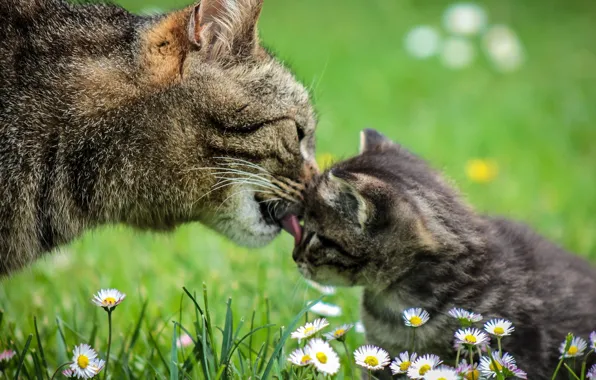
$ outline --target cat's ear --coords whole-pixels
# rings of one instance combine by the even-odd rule
[[[210,59],[225,56],[247,57],[253,54],[258,43],[257,30],[257,23],[263,4],[263,0],[203,0],[192,9],[188,26],[188,37],[191,43],[200,48]]]
[[[380,152],[385,150],[394,146],[393,142],[382,134],[377,131],[373,129],[363,129],[360,134],[360,148],[359,150],[360,154],[371,152]]]
[[[368,202],[360,193],[354,184],[348,180],[341,177],[339,173],[335,173],[332,169],[328,173],[329,182],[332,186],[326,197],[326,201],[339,210],[341,214],[346,216],[356,223],[363,229],[370,218],[371,208]]]

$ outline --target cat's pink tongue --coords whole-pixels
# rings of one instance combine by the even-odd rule
[[[285,216],[281,221],[282,228],[293,236],[295,240],[295,245],[299,244],[302,238],[302,227],[301,227],[297,216],[292,214],[288,214],[290,215]]]

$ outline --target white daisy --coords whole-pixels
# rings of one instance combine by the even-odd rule
[[[471,345],[475,346],[482,345],[488,342],[489,338],[487,334],[480,330],[476,328],[467,328],[465,329],[460,329],[456,331],[455,335],[456,341],[462,344],[467,345]]]
[[[12,359],[16,354],[16,352],[12,350],[8,349],[0,353],[0,362],[6,362]]]
[[[75,372],[70,368],[68,368],[64,370],[63,369],[62,373],[64,377],[70,378],[75,376]]]
[[[362,322],[361,321],[357,321],[355,324],[355,332],[362,334],[365,333],[365,328]]]
[[[380,370],[387,366],[391,361],[388,353],[384,349],[371,345],[360,346],[354,353],[354,356],[356,364],[362,367],[372,370]]]
[[[455,369],[445,366],[441,366],[430,370],[424,375],[423,380],[459,380],[459,376]]]
[[[122,293],[116,289],[102,289],[93,297],[92,302],[98,306],[103,307],[107,311],[111,310],[121,303],[125,298],[126,294]]]
[[[308,322],[303,326],[300,327],[295,331],[291,333],[291,338],[297,339],[301,340],[312,336],[321,330],[329,325],[328,321],[324,318],[314,320],[313,322]]]
[[[417,354],[413,352],[410,356],[407,350],[399,354],[399,356],[394,359],[390,366],[393,375],[402,374],[406,373],[411,365],[417,358]]]
[[[344,337],[347,332],[355,325],[352,324],[344,324],[334,329],[332,332],[324,334],[325,338],[328,340],[333,340],[337,339],[341,341],[341,340],[345,339]]]
[[[579,337],[573,337],[570,344],[569,348],[565,352],[566,340],[562,343],[559,350],[561,354],[561,358],[570,358],[580,356],[582,356],[584,352],[587,347],[587,342],[583,338]]]
[[[507,320],[503,319],[495,319],[487,322],[484,326],[484,330],[490,334],[499,337],[505,336],[509,336],[514,331],[514,327],[513,327],[511,322]]]
[[[527,373],[524,371],[520,369],[515,366],[508,366],[506,369],[506,374],[507,378],[514,377],[520,379],[527,380]]]
[[[447,313],[451,316],[459,321],[462,326],[467,327],[471,326],[471,324],[481,321],[483,317],[479,314],[465,310],[461,308],[453,308]]]
[[[429,320],[430,316],[428,312],[420,308],[411,308],[404,311],[402,316],[404,320],[406,326],[413,327],[418,327],[423,325]]]
[[[312,362],[318,371],[327,374],[333,374],[337,373],[340,367],[340,361],[338,356],[328,343],[319,338],[312,339],[306,348],[306,354],[311,358]]]
[[[498,372],[503,373],[504,369],[515,369],[515,359],[509,353],[504,353],[501,355],[496,351],[492,353],[492,361],[490,356],[482,356],[480,359],[479,369],[482,375],[485,377],[491,378],[496,377]]]
[[[464,358],[460,363],[455,370],[462,379],[465,380],[480,379],[480,374],[477,363],[475,363],[472,365],[468,364]]]
[[[312,305],[309,310],[314,313],[326,317],[338,317],[342,315],[342,311],[341,307],[336,305],[319,301]],[[312,301],[307,302],[311,303]]]
[[[596,350],[596,332],[592,332],[589,337],[590,339],[590,349],[592,350]]]
[[[298,348],[289,355],[288,361],[297,366],[304,366],[308,365],[312,363],[312,359],[303,349],[299,348]]]
[[[97,354],[88,344],[81,344],[75,347],[74,353],[70,367],[76,377],[85,379],[95,377],[103,367],[104,363],[103,360],[97,360]]]
[[[586,377],[587,378],[596,379],[596,364],[594,364],[588,371]]]
[[[414,360],[408,369],[407,376],[412,379],[423,379],[425,374],[429,371],[436,368],[442,362],[438,356],[433,354],[427,354],[422,356],[421,356]]]

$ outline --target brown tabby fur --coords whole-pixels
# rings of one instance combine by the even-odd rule
[[[478,214],[460,198],[457,192],[420,158],[373,130],[365,130],[360,155],[339,163],[307,184],[304,198],[305,210],[303,238],[293,252],[301,274],[318,282],[331,285],[360,286],[364,287],[362,315],[367,341],[388,350],[392,357],[412,348],[412,329],[405,326],[402,319],[403,310],[413,307],[425,308],[431,315],[429,322],[415,330],[415,351],[421,354],[430,353],[439,355],[447,364],[453,364],[455,353],[453,344],[457,321],[447,314],[451,308],[458,307],[480,313],[486,318],[506,318],[515,325],[515,333],[503,339],[503,349],[513,355],[521,369],[527,371],[529,380],[550,379],[559,359],[559,346],[569,331],[585,339],[596,326],[596,270],[586,261],[561,249],[522,224],[505,219]],[[391,378],[387,370],[380,378]]]
[[[315,120],[308,93],[286,68],[259,45],[255,28],[263,0],[204,0],[201,4],[163,15],[144,17],[134,15],[115,5],[72,5],[62,0],[0,0],[0,275],[6,275],[93,227],[110,223],[123,223],[144,229],[169,230],[182,223],[198,220],[238,243],[251,246],[267,244],[280,230],[278,221],[299,200],[300,181],[314,169],[313,158]]]

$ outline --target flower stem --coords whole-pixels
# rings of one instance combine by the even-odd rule
[[[110,353],[112,337],[112,319],[111,314],[112,316],[112,311],[113,310],[109,309],[107,310],[108,314],[109,333],[108,338],[108,345],[106,359],[105,369],[104,376],[104,380],[106,380],[107,379],[108,367],[110,357]]]
[[[564,358],[561,358],[555,370],[551,379],[551,380],[555,380],[560,369],[564,361]]]
[[[594,350],[590,350],[586,355],[582,363],[581,371],[581,375],[580,377],[582,380],[585,379],[586,371],[587,360],[590,354],[594,352]]]
[[[471,347],[469,347],[470,355],[470,365],[472,365],[472,369],[473,369],[474,359],[474,355],[473,348]],[[475,378],[475,374],[473,370],[472,370],[471,374],[472,380],[476,380]]]
[[[71,363],[72,362],[69,362],[65,363],[58,367],[50,379],[53,380],[60,370],[66,366],[70,365]]]
[[[350,354],[347,346],[345,342],[345,339],[342,339],[341,341],[345,350],[349,365],[350,370],[351,378],[354,379],[354,375],[352,363]]]
[[[564,365],[569,372],[569,373],[574,379],[579,380],[581,379],[575,374],[575,373],[572,368],[567,365],[566,363],[562,364]]]
[[[415,352],[415,342],[416,328],[413,328],[412,333],[411,348],[411,352]]]
[[[502,337],[497,337],[498,345],[499,354],[502,358],[502,350],[501,341]]]
[[[455,365],[454,367],[458,367],[459,363],[460,356],[462,348],[461,345],[457,351]]]

